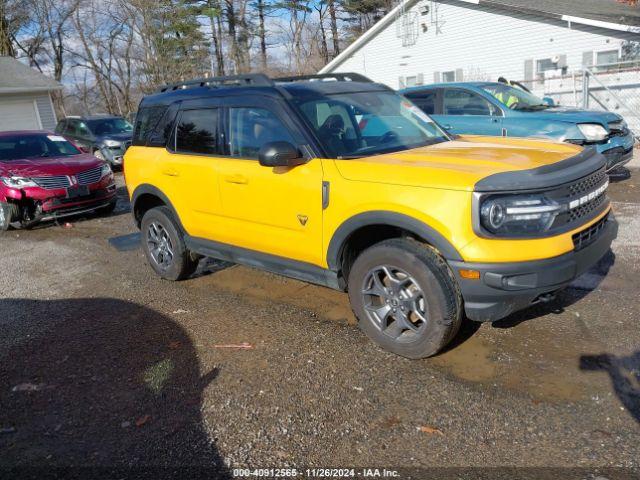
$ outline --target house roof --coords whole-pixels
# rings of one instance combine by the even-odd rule
[[[11,57],[2,56],[0,59],[0,94],[5,93],[17,93],[45,91],[50,91],[62,88],[61,84]]]
[[[508,12],[515,12],[540,16],[572,23],[589,25],[606,29],[640,33],[640,6],[633,6],[621,3],[615,0],[453,0],[461,5],[468,4],[476,5],[480,8],[485,7]],[[319,73],[329,73],[381,31],[394,21],[397,15],[404,9],[412,8],[419,0],[402,0],[399,4],[323,68]]]

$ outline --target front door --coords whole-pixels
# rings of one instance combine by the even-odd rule
[[[226,156],[219,159],[219,186],[221,198],[221,211],[223,226],[220,230],[220,241],[249,249],[318,265],[322,265],[322,188],[323,172],[321,159],[311,158],[304,164],[290,168],[260,166],[257,153],[266,142],[287,141],[303,151],[307,140],[291,119],[292,115],[287,106],[272,98],[253,96],[249,98],[231,97],[226,98],[225,118]]]
[[[442,94],[442,111],[432,116],[439,124],[452,133],[459,134],[498,136],[502,135],[502,113],[500,109],[478,94],[470,90],[455,88],[445,88]]]

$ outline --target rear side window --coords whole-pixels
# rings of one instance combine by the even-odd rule
[[[427,114],[435,114],[435,108],[436,92],[435,90],[429,91],[414,93],[406,95],[407,99],[408,98],[414,103],[423,111]]]
[[[144,107],[140,108],[136,117],[132,141],[132,145],[145,146],[148,138],[150,134],[154,129],[164,114],[167,107],[163,105],[159,105],[160,106]]]
[[[214,154],[218,153],[218,109],[195,109],[183,111],[176,130],[176,151],[184,153],[210,154]]]

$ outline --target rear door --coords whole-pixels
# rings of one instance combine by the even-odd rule
[[[172,128],[172,132],[169,136],[167,148],[160,153],[156,160],[156,170],[160,189],[167,195],[177,212],[184,227],[190,235],[205,238],[214,238],[221,229],[220,212],[220,198],[217,177],[222,148],[221,123],[221,109],[219,99],[199,99],[198,101],[184,102],[178,112],[178,106],[170,107],[161,122],[161,126],[156,128],[156,135],[166,128]]]
[[[225,156],[219,160],[219,186],[221,197],[221,217],[223,224],[215,239],[232,245],[318,265],[322,264],[322,159],[310,157],[306,163],[291,168],[260,166],[257,153],[264,144],[276,141],[286,141],[299,148],[301,152],[306,151],[307,138],[292,118],[297,118],[285,103],[270,97],[253,96],[247,97],[226,97],[225,102]]]
[[[502,135],[502,112],[499,108],[477,93],[467,89],[459,88],[442,88],[442,111],[432,116],[444,128],[455,134],[468,134],[498,136]]]

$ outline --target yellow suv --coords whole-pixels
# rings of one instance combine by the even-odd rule
[[[606,194],[605,159],[593,149],[539,140],[449,135],[415,105],[392,90],[356,74],[333,74],[275,79],[254,75],[203,79],[171,85],[143,99],[137,115],[132,145],[126,152],[124,169],[135,220],[141,229],[143,249],[152,268],[164,279],[179,280],[192,274],[200,257],[213,257],[243,264],[347,292],[360,326],[371,339],[391,352],[414,359],[435,354],[455,336],[464,315],[475,321],[495,321],[534,303],[547,301],[606,254],[618,231]]]

